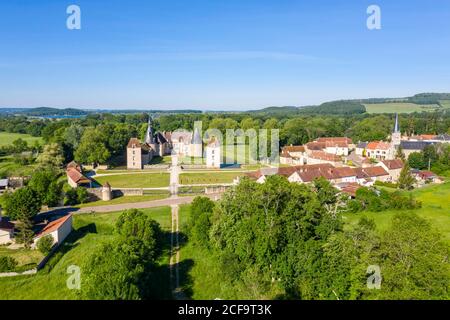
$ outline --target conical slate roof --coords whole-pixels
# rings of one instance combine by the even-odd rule
[[[192,140],[192,144],[202,144],[202,139],[199,131],[198,128],[195,128]]]
[[[152,125],[152,118],[149,116],[148,126],[145,138],[145,143],[150,144],[154,144],[154,133]]]

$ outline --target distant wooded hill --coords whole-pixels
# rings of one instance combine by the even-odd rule
[[[351,114],[360,114],[369,112],[365,105],[375,105],[384,107],[382,113],[401,113],[408,112],[408,104],[412,104],[416,108],[411,108],[409,112],[430,111],[449,110],[450,93],[420,93],[411,97],[397,98],[373,98],[363,99],[343,100],[326,102],[320,105],[316,105],[299,107],[270,107],[258,110],[250,111],[254,113],[272,115],[276,115],[283,114],[287,115],[300,114],[336,114],[340,115]]]

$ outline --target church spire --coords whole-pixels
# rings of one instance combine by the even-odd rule
[[[398,113],[396,113],[395,123],[394,132],[395,133],[401,132],[400,131],[398,119]]]

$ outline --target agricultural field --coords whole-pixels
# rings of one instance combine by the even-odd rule
[[[113,175],[94,177],[97,182],[103,185],[108,181],[113,188],[151,188],[168,187],[169,183],[170,175],[164,172],[165,173],[139,173],[123,174]]]
[[[343,218],[347,225],[353,225],[357,223],[361,217],[365,216],[374,219],[377,225],[378,230],[382,232],[388,227],[393,216],[398,213],[405,212],[413,212],[423,218],[427,219],[442,235],[444,239],[450,243],[450,182],[446,182],[445,184],[439,185],[431,185],[418,189],[414,190],[411,192],[414,197],[422,202],[422,208],[415,210],[411,210],[397,211],[391,210],[380,212],[366,212],[346,214]]]
[[[89,256],[102,242],[113,239],[113,232],[114,224],[121,212],[114,213],[74,215],[74,230],[44,268],[35,275],[9,278],[0,278],[0,300],[16,299],[47,300],[71,300],[81,298],[76,290],[69,290],[66,285],[67,275],[67,266],[76,265],[82,269]],[[171,297],[169,285],[169,253],[170,243],[168,233],[171,229],[171,216],[169,207],[162,207],[142,210],[160,224],[163,230],[167,232],[167,239],[164,251],[158,263],[158,267],[154,279],[161,291],[157,294],[163,299],[167,299]]]
[[[446,109],[450,109],[450,100],[441,100],[440,103],[441,106]]]
[[[211,184],[228,183],[232,183],[237,176],[241,176],[245,174],[244,172],[220,172],[214,171],[216,172],[206,172],[184,173],[180,174],[180,184],[184,185],[197,184]]]
[[[26,134],[13,133],[5,132],[0,132],[0,147],[3,146],[12,144],[13,141],[18,139],[20,138],[28,143],[28,145],[33,145],[35,141],[37,141],[42,144],[43,141],[41,137],[34,137],[30,135]]]
[[[421,105],[410,103],[397,102],[395,103],[386,103],[368,104],[364,104],[367,113],[372,113],[370,114],[379,113],[403,113],[424,112],[431,112],[435,111],[441,107],[437,104],[427,105]]]

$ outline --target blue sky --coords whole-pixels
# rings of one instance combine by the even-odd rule
[[[277,105],[308,105],[336,99],[396,96],[406,96],[421,92],[450,92],[450,2],[445,0],[394,0],[380,1],[318,0],[314,1],[284,0],[104,0],[16,0],[0,2],[0,107],[35,107],[40,106],[94,108],[157,108],[166,109],[193,108],[213,110],[242,110]],[[366,27],[366,8],[372,4],[380,5],[382,15],[382,29],[369,31]],[[66,8],[72,4],[80,5],[82,15],[82,30],[66,29]]]

